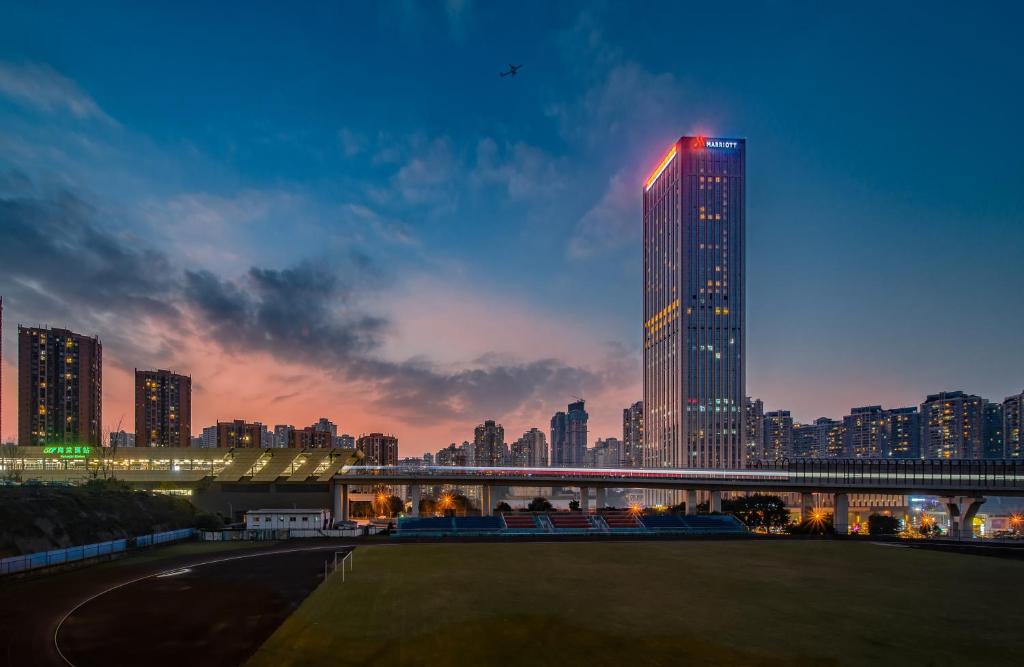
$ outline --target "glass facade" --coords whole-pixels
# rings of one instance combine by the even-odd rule
[[[645,467],[683,467],[738,468],[744,465],[745,201],[745,140],[683,137],[669,150],[644,184],[643,203],[644,233],[644,343]]]

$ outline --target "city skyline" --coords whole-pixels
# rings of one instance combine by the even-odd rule
[[[422,8],[408,21],[437,28],[427,37],[408,25],[390,35],[372,6],[329,11],[301,37],[285,33],[275,60],[247,51],[247,32],[277,21],[268,10],[231,29],[233,17],[206,17],[203,28],[179,27],[192,36],[221,35],[172,63],[163,18],[141,7],[106,25],[75,8],[4,7],[0,27],[0,292],[4,295],[3,439],[17,432],[16,326],[50,325],[101,338],[104,345],[104,434],[134,413],[133,368],[169,368],[194,378],[192,428],[232,419],[301,426],[327,414],[349,433],[395,432],[407,456],[463,441],[476,423],[493,418],[513,433],[547,426],[551,413],[577,396],[586,397],[592,441],[621,433],[621,410],[641,398],[641,184],[668,144],[682,134],[747,137],[753,147],[748,168],[747,393],[805,423],[867,405],[917,405],[930,393],[960,390],[996,401],[1020,393],[1024,353],[1015,341],[1024,321],[1014,286],[1020,284],[1021,139],[1009,132],[995,140],[953,141],[956,129],[1013,127],[1009,110],[1020,107],[1009,43],[981,10],[938,8],[927,18],[898,8],[888,27],[872,25],[871,44],[860,44],[862,18],[839,10],[814,18],[780,7],[738,16],[699,9],[700,23],[732,25],[738,47],[715,62],[700,56],[714,38],[703,33],[671,56],[655,37],[663,28],[620,8],[547,7],[549,30],[519,24],[521,37],[483,37],[507,15],[474,5],[458,15]],[[905,74],[881,66],[914,52],[917,81],[961,81],[990,89],[994,104],[966,106],[942,83],[926,99],[904,90]],[[100,47],[81,59],[88,39],[123,34],[129,23],[137,57],[125,64]],[[837,45],[806,63],[799,44],[771,41],[773,25]],[[67,15],[58,40],[32,41],[57,12]],[[427,52],[444,65],[451,78],[407,66]],[[514,80],[496,76],[510,51],[526,64]],[[352,67],[348,48],[376,54],[374,72]],[[245,74],[253,61],[279,92],[255,88]],[[963,27],[958,49],[947,49],[949,24]],[[866,104],[864,89],[886,96],[886,110]],[[420,109],[415,115],[379,107],[385,84],[390,106]],[[904,18],[922,28],[912,37],[897,29]],[[171,81],[183,96],[146,82]],[[878,51],[865,64],[860,49]]]

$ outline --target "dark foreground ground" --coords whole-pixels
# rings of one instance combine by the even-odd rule
[[[272,544],[191,543],[161,548],[127,559],[31,579],[0,581],[0,663],[13,666],[66,665],[56,647],[75,665],[236,665],[242,663],[323,579],[324,563],[342,543],[293,542]],[[162,577],[157,574],[184,569],[189,571]],[[229,558],[221,563],[199,564]]]
[[[249,661],[250,667],[294,665],[549,665],[563,667],[575,665],[1024,665],[1020,634],[1022,561],[912,548],[895,542],[756,540],[612,543],[432,544],[358,548],[345,584],[334,574],[310,595]],[[357,609],[358,623],[343,623]]]

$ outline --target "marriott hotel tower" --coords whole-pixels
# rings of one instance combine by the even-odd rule
[[[646,179],[643,189],[644,257],[644,388],[645,426],[644,467],[701,468],[740,468],[744,465],[745,331],[745,139],[683,137],[670,148]]]

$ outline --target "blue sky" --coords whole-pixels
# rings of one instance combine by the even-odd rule
[[[0,10],[0,197],[0,292],[6,296],[4,436],[14,432],[15,323],[50,323],[101,335],[107,355],[105,422],[129,411],[132,367],[173,365],[197,382],[194,431],[220,417],[306,424],[325,413],[349,431],[395,430],[412,454],[470,437],[473,424],[496,417],[512,436],[538,425],[577,394],[588,398],[594,437],[617,435],[621,408],[640,397],[640,182],[667,145],[684,133],[747,137],[748,392],[801,418],[840,416],[856,404],[918,404],[925,393],[960,388],[997,399],[1024,389],[1022,286],[1024,282],[1024,142],[1016,131],[1022,106],[1021,10],[1013,4],[871,4],[824,9],[817,3],[737,3],[726,9],[677,3],[384,3],[273,4],[6,3]],[[497,76],[511,61],[525,66],[515,79]],[[62,243],[27,242],[31,229]]]

